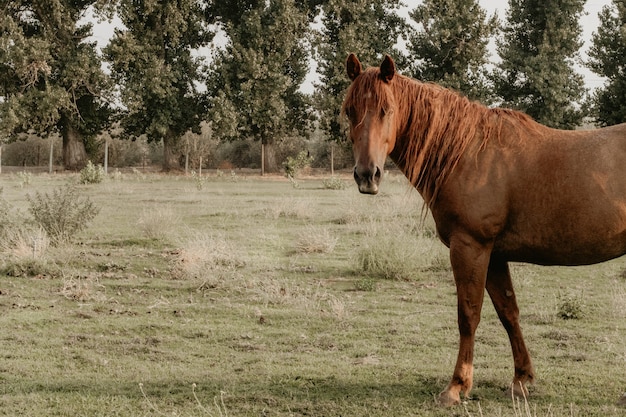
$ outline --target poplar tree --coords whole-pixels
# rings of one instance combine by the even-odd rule
[[[407,27],[406,22],[398,14],[400,0],[328,0],[322,7],[322,28],[317,35],[315,44],[320,81],[316,83],[315,104],[320,117],[320,127],[331,141],[340,141],[345,137],[340,116],[340,111],[345,91],[350,83],[345,72],[345,62],[349,53],[356,53],[364,65],[379,66],[385,54],[391,54],[401,70],[404,66],[405,57],[395,46]]]
[[[0,1],[0,104],[0,125],[5,134],[14,139],[26,133],[33,133],[45,137],[53,133],[59,133],[63,140],[63,163],[65,168],[73,170],[82,168],[87,162],[86,145],[108,125],[110,113],[105,96],[110,86],[101,68],[101,61],[96,51],[96,43],[86,41],[92,33],[92,24],[80,22],[89,7],[98,4],[95,0],[33,0],[29,1]]]
[[[592,36],[592,45],[588,53],[589,57],[588,66],[593,72],[607,79],[606,83],[595,91],[591,100],[591,113],[596,122],[602,126],[606,126],[626,122],[626,4],[622,1],[614,1],[611,5],[605,6],[598,15],[600,22],[599,26]]]
[[[192,52],[208,44],[213,35],[205,23],[204,6],[197,0],[117,0],[117,14],[124,27],[116,29],[113,37],[103,52],[111,64],[112,76],[119,86],[123,110],[121,124],[127,134],[134,138],[145,134],[149,142],[163,142],[164,157],[162,170],[169,171],[178,163],[178,156],[174,154],[174,149],[182,135],[191,130],[198,132],[206,109],[204,97],[198,90],[197,84],[203,81],[202,66],[203,58]]]
[[[309,99],[300,89],[308,71],[309,51],[306,41],[308,30],[308,5],[302,4],[299,8],[294,0],[231,0],[214,3],[214,12],[229,41],[225,48],[219,50],[215,53],[208,83],[211,107],[209,117],[213,127],[214,136],[227,141],[250,138],[262,144],[265,151],[263,165],[266,171],[274,171],[278,169],[275,153],[275,144],[291,136],[307,134],[310,128],[311,114]]]
[[[579,21],[586,0],[510,0],[503,37],[497,40],[497,48],[501,61],[495,70],[494,79],[496,92],[503,101],[503,105],[522,110],[541,123],[554,127],[572,129],[580,124],[584,115],[579,106],[585,92],[583,77],[574,70],[576,60],[580,59],[578,52],[582,44],[581,37],[582,30]]]
[[[491,37],[495,35],[498,28],[498,23],[496,15],[488,17],[486,12],[479,4],[477,0],[426,0],[410,12],[410,16],[418,25],[418,29],[410,36],[407,48],[412,61],[409,66],[412,76],[421,80],[435,82],[458,91],[473,99],[488,103],[492,100],[486,67],[489,61],[488,44]]]

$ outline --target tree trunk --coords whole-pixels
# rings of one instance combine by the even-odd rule
[[[264,171],[268,173],[274,173],[278,172],[278,168],[276,158],[276,154],[274,144],[273,142],[265,142],[264,153]]]
[[[82,135],[69,121],[66,121],[65,125],[62,130],[63,144],[63,165],[66,170],[79,170],[85,167],[87,160],[87,156]]]
[[[175,135],[170,129],[166,134],[163,139],[163,145],[164,155],[162,169],[164,172],[168,172],[175,168],[178,164],[178,160],[174,154],[174,150],[178,138]]]

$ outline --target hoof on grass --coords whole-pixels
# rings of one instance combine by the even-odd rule
[[[449,390],[451,389],[447,389],[440,393],[437,401],[438,405],[445,407],[449,407],[460,404],[460,396],[458,392],[454,393]]]
[[[512,398],[512,397],[519,398],[528,398],[529,394],[528,388],[521,382],[516,382],[518,383],[512,383],[510,387],[507,389],[506,393],[507,397]]]
[[[624,393],[621,398],[617,401],[617,405],[622,407],[626,407],[626,393]]]

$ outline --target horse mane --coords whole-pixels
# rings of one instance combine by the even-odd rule
[[[354,109],[359,109],[356,113],[364,115],[368,108],[396,112],[398,134],[392,158],[409,180],[421,193],[427,206],[431,206],[451,173],[456,167],[461,157],[468,154],[476,156],[490,140],[502,140],[504,126],[511,127],[517,130],[525,129],[538,130],[541,126],[524,113],[510,109],[490,108],[448,89],[433,83],[425,83],[397,74],[388,82],[381,81],[379,68],[368,68],[355,79],[348,90],[343,106],[344,115]]]

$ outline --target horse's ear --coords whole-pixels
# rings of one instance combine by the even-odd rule
[[[360,75],[362,71],[362,67],[360,62],[355,54],[351,53],[348,57],[346,63],[346,67],[349,78],[353,81]]]
[[[396,72],[395,64],[393,60],[389,55],[385,55],[385,57],[380,67],[380,76],[384,81],[389,82],[392,80]]]

